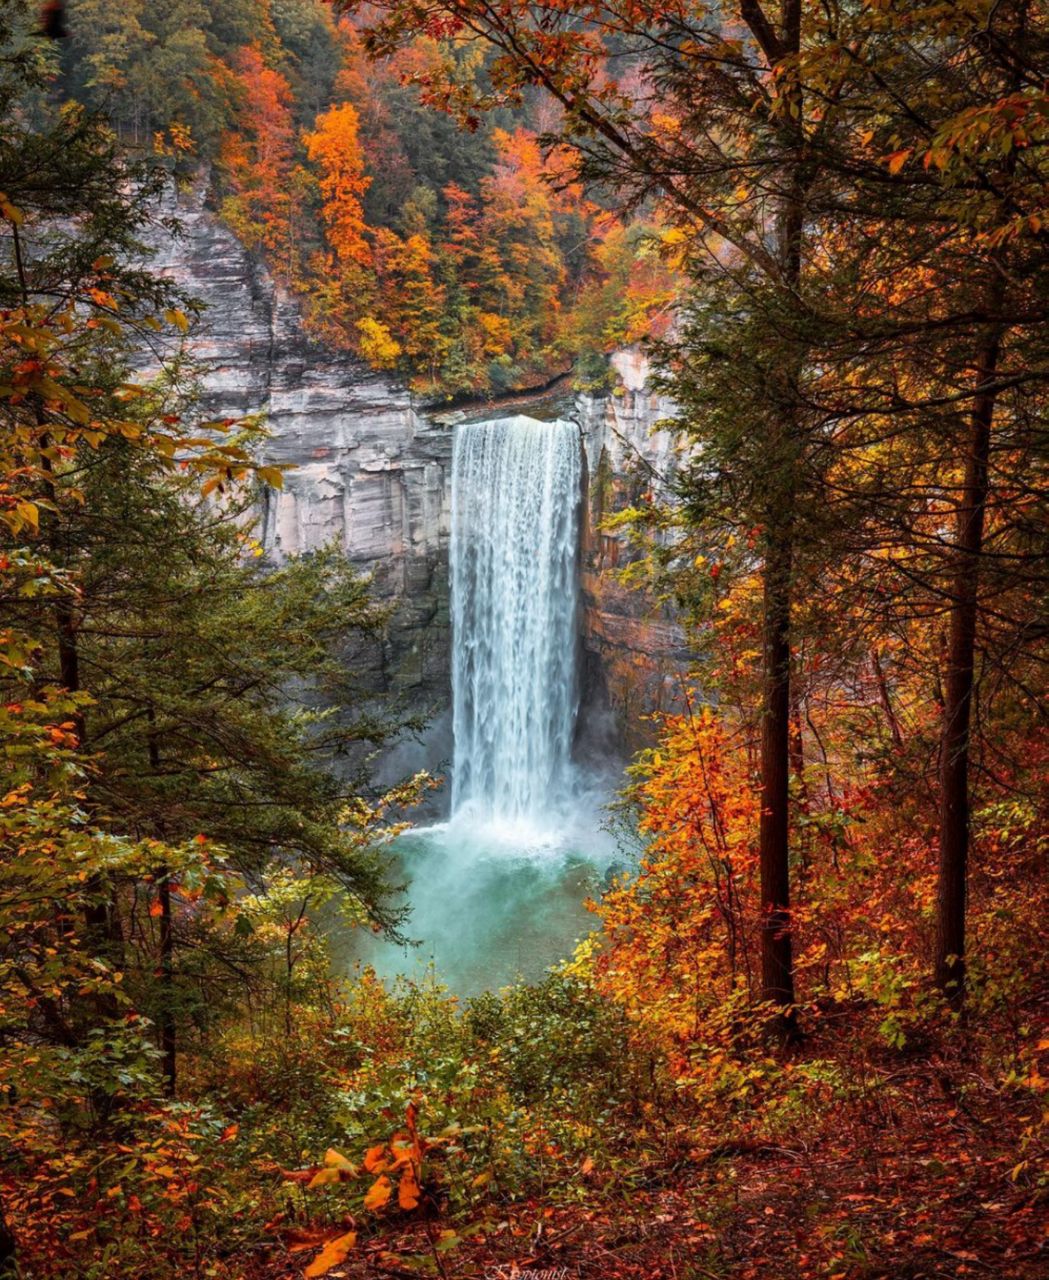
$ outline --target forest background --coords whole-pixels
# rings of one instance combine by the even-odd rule
[[[162,7],[140,1],[122,6],[78,0],[70,5],[65,91],[107,117],[127,144],[165,154],[175,175],[183,178],[205,166],[221,214],[245,245],[262,253],[278,278],[301,297],[312,333],[380,368],[395,370],[429,396],[500,392],[547,380],[575,364],[579,378],[604,379],[600,354],[667,323],[674,290],[674,272],[662,261],[652,217],[624,218],[611,202],[590,199],[538,140],[557,120],[548,100],[539,95],[471,117],[464,128],[423,101],[417,84],[445,72],[464,85],[483,82],[484,51],[421,35],[380,63],[368,60],[358,28],[319,0],[236,1],[216,7],[189,0]]]

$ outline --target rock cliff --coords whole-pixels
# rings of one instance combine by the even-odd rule
[[[650,389],[648,363],[637,350],[625,350],[611,357],[618,380],[614,393],[597,397],[577,396],[575,413],[583,434],[587,476],[581,554],[582,635],[585,698],[591,706],[606,705],[613,714],[622,743],[632,749],[646,739],[646,725],[638,716],[678,705],[691,658],[687,637],[674,612],[639,589],[621,584],[620,571],[632,556],[625,537],[601,528],[606,517],[636,502],[646,491],[665,492],[679,465],[679,449],[674,432],[661,425],[676,416],[673,403]]]
[[[298,305],[207,207],[203,186],[178,199],[182,236],[157,240],[155,263],[206,305],[192,338],[193,354],[201,369],[203,407],[215,417],[262,414],[269,430],[268,460],[292,464],[282,490],[269,492],[260,521],[266,553],[277,558],[336,542],[353,564],[372,577],[375,593],[393,607],[386,642],[374,659],[377,684],[403,692],[415,710],[438,710],[449,701],[448,531],[452,423],[466,415],[429,412],[394,382],[341,353],[319,346],[304,332]],[[604,514],[631,500],[656,477],[672,473],[675,459],[671,433],[652,429],[673,407],[648,391],[644,360],[632,351],[614,357],[620,385],[612,396],[555,396],[537,410],[573,417],[580,425],[586,462],[581,631],[587,700],[592,712],[607,705],[625,725],[636,712],[671,702],[687,659],[684,636],[671,615],[618,583],[615,571],[627,553],[621,539],[598,530]]]
[[[292,464],[282,490],[268,492],[260,530],[267,553],[276,559],[336,542],[355,566],[372,577],[375,594],[394,606],[383,653],[376,655],[377,676],[384,686],[403,690],[418,710],[447,703],[449,634],[447,556],[450,431],[416,411],[408,392],[348,356],[313,343],[304,332],[298,305],[206,206],[203,185],[179,198],[177,211],[184,232],[176,239],[157,239],[155,263],[206,307],[193,332],[192,353],[200,368],[204,410],[215,417],[261,414],[270,433],[266,461]]]

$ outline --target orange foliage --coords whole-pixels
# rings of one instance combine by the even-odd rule
[[[600,982],[638,1018],[659,1028],[660,1035],[684,1042],[700,1034],[709,1016],[735,993],[751,998],[756,980],[755,938],[758,916],[756,883],[759,792],[746,753],[729,740],[724,719],[709,706],[665,719],[659,746],[644,753],[633,770],[640,779],[633,794],[641,809],[640,830],[651,839],[636,879],[607,893],[598,908],[610,946],[597,962]]]
[[[482,181],[482,215],[480,231],[483,249],[479,266],[478,293],[487,311],[515,317],[515,355],[526,359],[555,336],[566,272],[556,241],[554,217],[560,206],[552,188],[544,179],[543,155],[533,134],[519,127],[512,134],[497,128],[492,136],[498,154],[492,174]]]
[[[427,370],[435,382],[445,348],[442,330],[444,291],[435,280],[435,256],[429,238],[420,231],[402,238],[390,230],[381,228],[376,231],[374,264],[378,313],[384,326],[400,350],[415,367]]]
[[[218,159],[233,194],[223,204],[224,215],[245,243],[284,257],[289,252],[292,236],[292,210],[291,179],[294,139],[291,111],[292,94],[288,81],[278,72],[267,66],[257,45],[240,49],[234,61],[233,80],[239,100],[237,129],[224,134]]]
[[[358,135],[358,114],[351,104],[343,103],[318,116],[315,130],[304,137],[309,160],[320,167],[319,187],[323,198],[322,217],[327,229],[327,238],[341,265],[367,265],[370,255],[361,200],[371,181],[364,173],[364,156]]]
[[[769,1064],[746,1076],[767,1021],[758,979],[761,919],[758,889],[757,840],[760,799],[746,724],[713,707],[663,718],[658,744],[640,755],[631,793],[648,846],[635,878],[618,885],[593,908],[603,921],[603,947],[592,961],[597,986],[630,1013],[640,1039],[666,1053],[680,1085],[687,1085],[700,1105],[746,1100],[769,1077]],[[834,779],[823,762],[804,761],[792,781],[797,803],[792,842],[795,896],[791,919],[801,1025],[808,1032],[858,1014],[871,1015],[870,1036],[897,1050],[935,1025],[944,1010],[926,978],[926,959],[935,903],[936,843],[906,776],[909,743],[899,717],[915,733],[918,684],[884,653],[851,684],[823,676],[817,653],[806,661],[811,723],[818,723],[820,752],[835,761]],[[970,1007],[991,1018],[1022,1003],[1024,960],[1035,944],[1028,922],[1042,919],[1049,890],[1036,868],[1044,852],[1044,813],[1023,799],[987,804],[973,814],[974,856],[970,910],[972,939]],[[1044,755],[1030,744],[1015,777],[1018,793],[1044,791]],[[720,648],[733,647],[722,633]]]
[[[474,190],[450,180],[439,193],[428,186],[394,113],[409,84],[422,85],[443,73],[446,54],[430,39],[415,40],[378,65],[367,57],[351,24],[341,22],[336,35],[340,67],[334,81],[335,104],[316,116],[313,127],[296,136],[293,89],[262,44],[241,48],[226,62],[216,59],[214,78],[233,105],[235,124],[222,135],[218,160],[227,193],[221,209],[226,220],[246,246],[264,252],[274,273],[304,297],[307,323],[328,342],[353,351],[374,367],[398,370],[425,392],[503,390],[544,380],[565,368],[574,352],[599,367],[603,353],[662,329],[667,318],[668,274],[654,252],[641,248],[635,235],[588,200],[574,174],[577,154],[564,145],[545,152],[535,131],[521,125],[490,131],[494,160]]]

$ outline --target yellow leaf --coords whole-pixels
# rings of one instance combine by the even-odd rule
[[[174,309],[169,309],[164,312],[165,320],[179,329],[183,333],[187,332],[189,328],[189,321],[185,314],[180,310]]]
[[[335,1149],[329,1148],[325,1154],[323,1163],[327,1167],[335,1168],[336,1170],[343,1171],[356,1178],[358,1172],[356,1167],[344,1156]]]
[[[326,1275],[328,1271],[344,1261],[356,1244],[357,1238],[357,1233],[351,1231],[328,1242],[322,1250],[304,1272],[305,1277],[312,1278]]]
[[[392,1195],[392,1185],[389,1178],[384,1174],[379,1177],[364,1197],[364,1208],[371,1210],[377,1210],[386,1205]]]
[[[13,205],[1,191],[0,193],[0,215],[9,221],[16,225],[21,225],[24,221],[24,216],[19,208]]]
[[[21,521],[24,525],[28,525],[34,529],[39,529],[39,510],[36,504],[25,500],[18,500],[16,507],[16,511]]]
[[[74,421],[80,424],[90,423],[91,417],[89,410],[68,389],[49,378],[45,377],[40,379],[39,390],[46,398],[57,401],[63,406],[68,416]]]
[[[307,1189],[315,1189],[324,1186],[338,1183],[340,1179],[340,1173],[339,1168],[329,1167],[320,1169],[307,1184]]]

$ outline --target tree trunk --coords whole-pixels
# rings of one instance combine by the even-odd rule
[[[171,889],[171,880],[164,870],[159,882],[161,978],[161,1002],[158,1024],[165,1090],[169,1097],[174,1097],[176,1092],[176,1029],[173,1003],[174,989],[174,952]]]
[[[792,550],[789,535],[770,541],[766,556],[764,595],[764,657],[761,762],[762,799],[759,844],[762,916],[761,944],[763,998],[781,1008],[781,1030],[792,1031],[794,994],[790,921],[789,863],[790,682],[790,623]]]
[[[997,327],[989,336],[978,360],[977,379],[966,452],[964,481],[957,512],[940,752],[940,852],[934,968],[934,982],[957,1009],[963,1004],[965,980],[965,938],[970,807],[969,786],[970,729],[974,686],[974,661],[979,602],[979,578],[988,483],[988,468],[996,392],[992,386],[998,363],[1002,331]],[[995,304],[1001,305],[1000,289]]]
[[[762,801],[759,836],[762,980],[762,998],[778,1007],[776,1030],[787,1039],[796,1033],[790,906],[789,838],[790,829],[789,784],[791,757],[791,622],[795,500],[796,391],[802,363],[800,350],[787,359],[782,384],[782,402],[776,409],[769,441],[771,466],[763,597],[763,679],[761,757]],[[786,147],[793,152],[786,169],[784,194],[777,216],[778,260],[786,293],[792,298],[800,284],[805,182],[801,159],[801,89],[795,75],[782,83],[781,129]],[[798,0],[781,0],[779,40],[761,28],[765,20],[759,5],[752,5],[748,22],[773,65],[800,50],[801,7]]]
[[[122,967],[124,955],[124,939],[120,924],[119,909],[115,891],[97,874],[91,877],[86,886],[88,901],[84,908],[85,940],[88,949],[116,970]],[[80,693],[79,656],[75,612],[70,600],[63,597],[56,606],[56,625],[61,684],[68,693]],[[119,1012],[117,1000],[113,992],[97,995],[94,1002],[100,1015],[108,1019],[115,1019]],[[83,743],[85,732],[83,715],[79,712],[74,715],[74,728],[79,744]]]
[[[3,1204],[0,1201],[0,1277],[14,1277],[18,1274],[17,1257],[17,1241],[7,1219]]]
[[[88,884],[88,902],[84,909],[85,936],[88,947],[119,969],[123,953],[123,937],[120,930],[115,897],[112,893],[106,896],[101,880],[94,875]],[[68,694],[81,692],[76,612],[72,597],[63,593],[55,605],[56,636],[60,684]],[[44,453],[42,464],[44,491],[56,510],[60,503],[51,459]],[[34,400],[34,414],[37,425],[41,430],[41,446],[45,449],[50,442],[47,433],[47,418],[43,402],[37,395]],[[67,557],[60,525],[50,530],[50,543],[56,559],[60,564]],[[117,1003],[112,994],[96,997],[96,1006],[103,1017],[117,1017]],[[15,251],[24,299],[28,300],[21,249],[15,228]],[[72,716],[78,746],[82,746],[85,738],[84,714],[78,710]]]
[[[792,677],[790,693],[790,770],[795,779],[799,794],[804,796],[804,779],[805,757],[801,699],[799,692],[799,679]]]
[[[177,1079],[176,1070],[177,1043],[174,1002],[174,942],[171,887],[171,881],[167,866],[161,866],[157,873],[160,914],[160,979],[161,987],[158,1017],[158,1027],[165,1091],[169,1097],[175,1097]],[[148,739],[148,751],[151,770],[155,777],[160,774],[161,763],[159,743],[155,729],[156,718],[154,706],[147,707],[147,718],[150,728]]]
[[[57,642],[61,683],[66,692],[75,693],[80,692],[79,659],[75,611],[71,600],[63,595],[56,605],[56,620]],[[78,746],[83,744],[85,733],[85,724],[82,712],[76,711],[73,715],[74,732],[77,738]]]
[[[891,696],[878,650],[876,646],[871,649],[871,661],[880,703],[893,740],[894,747],[898,750],[903,750],[904,741],[899,719],[892,704]]]

